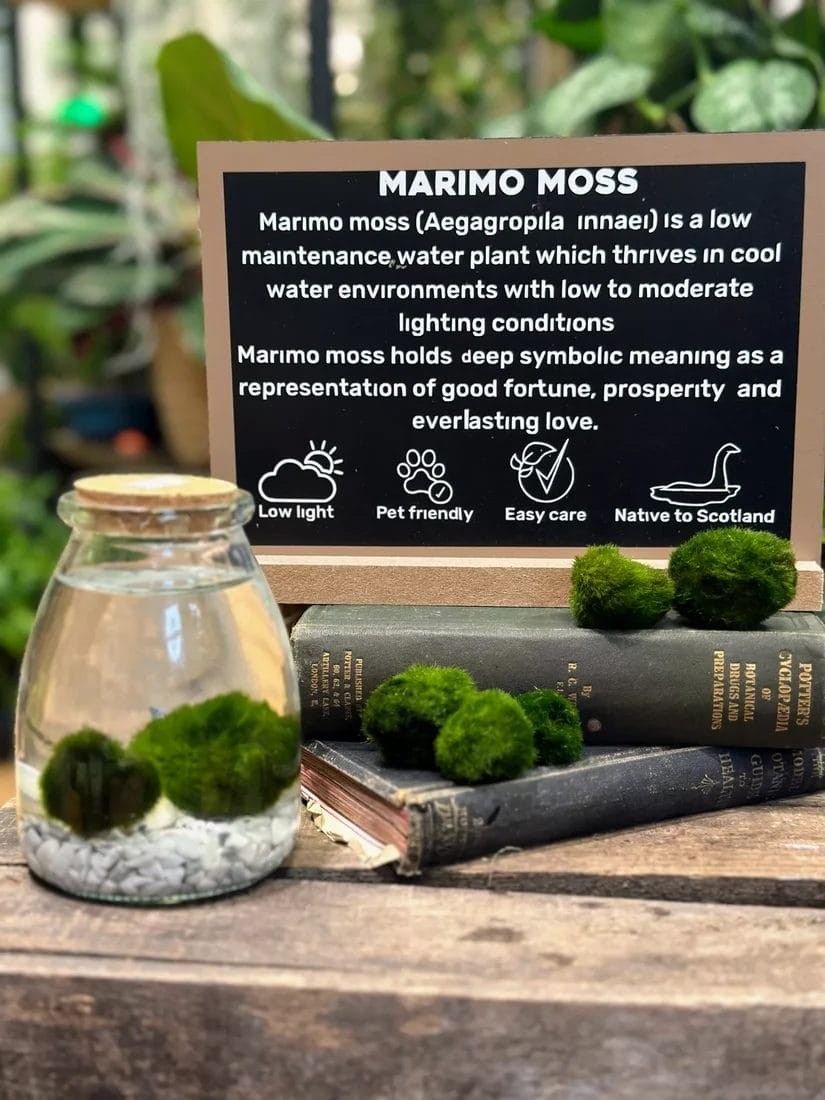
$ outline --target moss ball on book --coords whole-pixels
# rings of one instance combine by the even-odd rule
[[[477,690],[470,674],[460,668],[414,665],[380,683],[368,697],[362,715],[362,731],[367,738],[378,746],[383,762],[391,767],[433,769],[435,765],[434,742],[445,721]]]
[[[674,584],[673,606],[691,624],[713,629],[752,629],[785,606],[795,595],[797,578],[794,552],[789,542],[769,532],[731,527],[699,532],[674,550],[669,561],[669,572]]]
[[[496,688],[473,694],[446,721],[435,742],[436,766],[443,775],[457,783],[476,784],[508,780],[517,777],[534,765],[536,757],[532,727],[523,709],[512,696]]]
[[[583,749],[583,738],[579,711],[573,703],[558,692],[550,689],[540,689],[520,694],[515,697],[531,724],[538,763],[542,765],[565,765],[573,762],[581,756]]]
[[[670,608],[673,592],[673,584],[666,571],[627,558],[613,545],[593,546],[575,560],[572,568],[570,603],[573,616],[579,626],[598,629],[639,629],[653,626]]]

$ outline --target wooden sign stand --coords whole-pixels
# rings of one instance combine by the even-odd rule
[[[825,391],[821,361],[825,342],[825,209],[825,134],[801,133],[419,142],[208,143],[199,147],[212,473],[236,481],[257,499],[252,542],[277,599],[293,603],[566,605],[572,559],[588,545],[612,541],[634,558],[664,566],[672,547],[706,526],[751,525],[791,538],[798,561],[797,610],[822,607],[821,526],[825,448]]]

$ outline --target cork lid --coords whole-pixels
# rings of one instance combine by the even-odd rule
[[[58,502],[58,514],[70,526],[79,530],[142,538],[172,538],[207,534],[246,523],[252,516],[254,505],[251,495],[228,481],[213,478],[174,473],[142,473],[98,475],[80,478],[75,482],[73,490],[62,495]]]
[[[144,473],[99,475],[80,478],[73,484],[78,503],[109,508],[135,508],[144,509],[216,507],[235,502],[240,494],[238,488],[230,482],[215,478],[172,473]]]

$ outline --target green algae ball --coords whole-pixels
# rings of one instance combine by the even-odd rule
[[[532,767],[536,758],[532,727],[523,709],[512,696],[498,689],[490,689],[473,694],[447,719],[435,742],[436,766],[443,775],[456,783],[479,784],[513,779]]]
[[[520,694],[515,697],[531,724],[538,763],[544,765],[563,765],[571,763],[581,756],[583,749],[583,739],[580,716],[577,707],[559,692],[549,689],[539,689]]]
[[[692,625],[722,629],[752,629],[785,606],[795,595],[797,579],[794,552],[789,542],[769,532],[732,527],[703,531],[693,536],[674,550],[670,558],[669,572],[674,584],[673,606]]]
[[[159,774],[163,793],[179,808],[196,816],[214,818],[257,814],[269,808],[298,775],[300,758],[300,730],[297,718],[278,715],[267,703],[254,701],[241,692],[231,692],[191,705],[183,705],[152,721],[133,738],[129,749],[136,755],[153,763]]]
[[[639,629],[653,626],[670,608],[673,594],[673,584],[666,571],[630,559],[621,554],[616,545],[593,546],[575,560],[572,569],[570,602],[572,614],[579,626],[598,629]]]
[[[62,821],[75,833],[87,837],[115,828],[126,828],[140,819],[152,808],[160,795],[160,781],[156,770],[151,763],[135,758],[113,739],[92,728],[85,728],[63,738],[57,743],[41,777],[40,783],[43,805],[49,815]]]
[[[470,673],[458,668],[414,665],[380,683],[367,699],[362,716],[362,729],[365,736],[379,747],[383,762],[392,767],[434,769],[434,741],[445,721],[462,703],[477,691]]]

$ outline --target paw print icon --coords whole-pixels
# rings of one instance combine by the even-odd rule
[[[415,449],[409,449],[406,453],[404,460],[397,465],[396,470],[398,475],[402,480],[404,491],[410,495],[421,494],[428,496],[433,503],[444,504],[452,499],[453,489],[449,482],[443,479],[446,469],[443,463],[439,461],[434,450],[428,449],[421,452]]]

